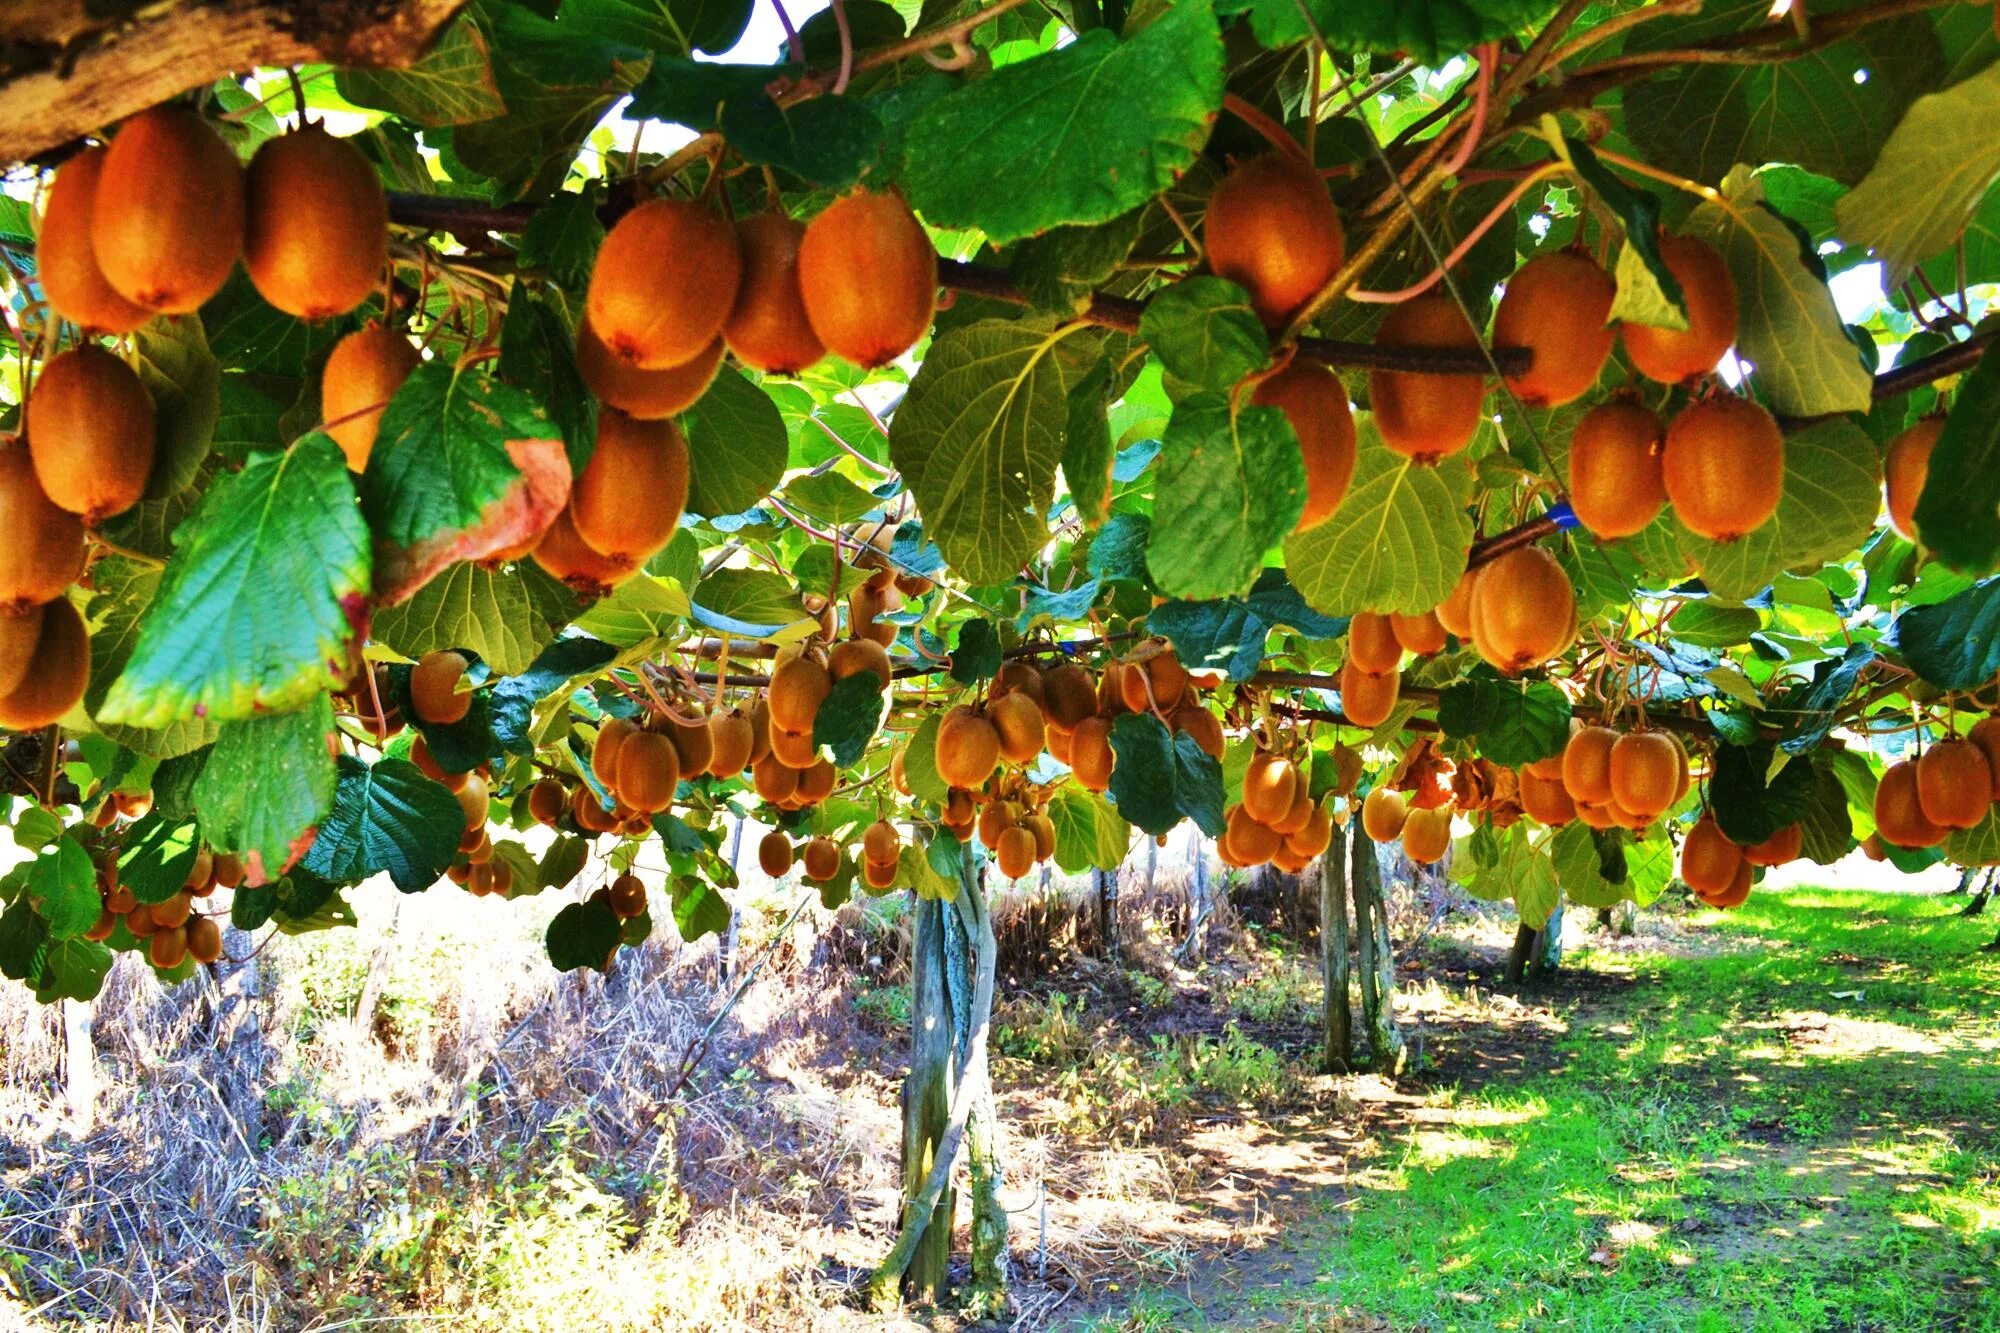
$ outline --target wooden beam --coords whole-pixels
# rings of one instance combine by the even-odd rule
[[[309,5],[273,0],[227,0],[146,7],[135,21],[97,25],[62,12],[75,8],[64,0],[33,0],[22,12],[6,12],[0,31],[6,76],[0,82],[0,162],[23,161],[115,123],[147,107],[239,71],[320,62],[351,68],[405,67],[420,57],[467,0],[323,0]],[[63,45],[36,45],[53,34]]]

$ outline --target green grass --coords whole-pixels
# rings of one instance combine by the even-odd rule
[[[1992,925],[1955,919],[1956,901],[1798,889],[1756,894],[1743,910],[1699,918],[1718,951],[1709,957],[1573,958],[1573,967],[1637,972],[1630,992],[1566,1005],[1550,1072],[1433,1092],[1433,1114],[1384,1142],[1382,1154],[1357,1166],[1358,1198],[1327,1196],[1322,1213],[1288,1232],[1302,1278],[1181,1312],[1174,1326],[1194,1329],[1253,1311],[1277,1328],[1324,1328],[1335,1312],[1383,1318],[1399,1329],[2000,1330],[2000,955],[1981,953]]]

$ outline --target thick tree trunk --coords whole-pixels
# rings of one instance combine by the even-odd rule
[[[64,1039],[65,1095],[74,1137],[79,1141],[88,1138],[93,1129],[98,1076],[92,1033],[92,1003],[65,999],[61,1004]]]
[[[937,899],[919,900],[913,919],[911,993],[911,1066],[902,1088],[903,1137],[902,1174],[906,1204],[918,1197],[932,1169],[948,1120],[954,1030],[946,982],[944,917],[949,907]],[[938,1200],[902,1276],[905,1297],[936,1302],[944,1296],[955,1210],[955,1194],[947,1187]]]
[[[1323,1067],[1327,1073],[1346,1073],[1352,1065],[1351,973],[1349,931],[1347,852],[1347,828],[1336,823],[1333,830],[1333,839],[1322,859],[1320,889],[1322,976],[1323,980]]]
[[[1392,1077],[1401,1073],[1406,1059],[1406,1048],[1394,1018],[1394,960],[1376,845],[1370,839],[1360,837],[1351,839],[1352,893],[1354,906],[1364,1025],[1368,1033],[1372,1068]]]

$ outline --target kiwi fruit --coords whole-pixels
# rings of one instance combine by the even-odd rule
[[[1391,842],[1400,837],[1410,812],[1404,794],[1382,786],[1372,789],[1362,803],[1362,829],[1370,839],[1379,843]]]
[[[799,255],[806,232],[805,225],[782,213],[769,212],[739,219],[735,226],[744,266],[736,300],[722,331],[730,350],[746,365],[765,374],[794,375],[822,359],[826,350],[810,326],[799,275]]]
[[[820,836],[807,841],[802,858],[804,871],[807,878],[820,882],[831,880],[838,874],[841,860],[839,847],[831,838]]]
[[[1071,732],[1069,764],[1078,783],[1090,791],[1101,792],[1107,790],[1115,762],[1115,753],[1110,744],[1110,720],[1101,716],[1090,716],[1079,723]]]
[[[1993,772],[1983,749],[1968,739],[1948,738],[1931,745],[1915,763],[1917,799],[1925,819],[1947,829],[1968,829],[1978,824],[1992,807]]]
[[[810,733],[820,705],[831,691],[832,681],[828,668],[816,656],[802,652],[780,659],[771,674],[767,697],[772,726],[789,731]]]
[[[734,709],[711,715],[707,722],[710,735],[711,756],[708,770],[718,778],[728,779],[739,775],[751,762],[754,738],[750,720],[742,711]]]
[[[9,535],[0,545],[0,615],[14,614],[56,599],[82,573],[85,557],[85,535],[82,521],[50,500],[38,480],[29,450],[24,444],[0,445],[0,529]]]
[[[1475,592],[1471,619],[1474,645],[1485,660],[1503,673],[1514,674],[1547,661],[1563,651],[1571,639],[1575,613],[1574,591],[1568,577],[1554,557],[1540,547],[1526,546],[1509,551],[1485,566]]]
[[[669,737],[656,732],[640,731],[627,738],[618,749],[616,790],[619,798],[636,811],[652,814],[665,810],[671,804],[682,775],[678,753]]]
[[[1043,750],[1046,731],[1042,713],[1032,698],[1023,693],[1011,693],[991,702],[987,709],[987,716],[997,736],[1001,758],[1015,764],[1031,764]]]
[[[1614,729],[1598,726],[1584,726],[1573,731],[1563,753],[1561,780],[1571,799],[1577,803],[1602,805],[1612,799],[1611,751],[1621,736]]]
[[[366,156],[350,141],[332,136],[319,124],[312,124],[265,141],[254,154],[245,173],[244,265],[255,288],[270,305],[302,319],[315,322],[354,309],[383,282],[388,256],[388,210],[380,179]]]
[[[990,719],[962,704],[946,714],[937,729],[935,762],[938,775],[950,786],[972,789],[982,785],[1001,761],[1001,744],[999,734]]]
[[[98,265],[91,235],[93,208],[107,150],[93,145],[64,163],[53,178],[36,238],[35,268],[45,299],[56,314],[90,334],[122,335],[137,329],[151,316],[149,311],[125,299],[107,281]]]
[[[97,344],[85,343],[49,359],[34,384],[23,410],[29,450],[41,489],[55,505],[83,518],[87,527],[127,510],[143,496],[152,468],[156,449],[154,404],[137,374],[126,362]]]
[[[1884,461],[1884,495],[1889,524],[1899,536],[1913,543],[1919,542],[1914,512],[1927,480],[1929,460],[1944,427],[1944,417],[1934,416],[1924,418],[1898,435],[1888,447]]]
[[[126,120],[111,140],[97,180],[91,219],[91,243],[99,269],[109,285],[129,302],[154,313],[178,314],[195,311],[222,287],[243,248],[245,183],[243,171],[232,149],[189,107],[161,104]]]
[[[839,199],[808,223],[797,254],[797,277],[812,334],[831,352],[867,370],[882,366],[907,351],[928,331],[935,308],[937,281],[935,251],[929,237],[898,192],[858,190]]]
[[[40,613],[39,633],[18,684],[0,698],[0,727],[23,732],[54,724],[81,702],[88,679],[90,651],[87,629],[75,606],[64,597],[46,603]]]
[[[1348,634],[1347,660],[1353,662],[1359,670],[1377,675],[1396,670],[1400,665],[1403,648],[1396,636],[1389,615],[1362,611],[1351,618]]]
[[[599,415],[594,452],[573,484],[569,512],[578,533],[591,548],[614,560],[643,562],[667,544],[676,530],[687,499],[689,480],[688,446],[676,425],[669,420],[641,421],[613,408],[604,408]]]
[[[1433,374],[1375,368],[1369,372],[1370,400],[1375,424],[1384,442],[1397,452],[1423,463],[1456,453],[1469,445],[1484,418],[1485,384],[1479,374]],[[1380,324],[1376,339],[1379,344],[1438,350],[1466,350],[1481,347],[1479,336],[1459,306],[1447,296],[1431,293],[1391,307]]]
[[[634,874],[627,872],[616,877],[609,886],[609,902],[614,913],[622,920],[636,918],[646,911],[647,895],[644,883]]]
[[[1712,247],[1695,238],[1662,233],[1658,241],[1661,258],[1682,289],[1689,323],[1685,330],[1675,330],[1626,321],[1619,329],[1628,359],[1639,373],[1655,381],[1672,385],[1713,371],[1735,339],[1738,321],[1737,293],[1726,262]]]
[[[412,669],[409,679],[409,695],[411,706],[419,721],[433,725],[450,725],[461,721],[470,710],[472,695],[457,689],[470,663],[465,656],[453,650],[435,650],[421,656]]]
[[[1617,283],[1594,259],[1573,250],[1535,256],[1511,276],[1495,312],[1492,337],[1495,345],[1526,348],[1532,353],[1528,370],[1505,379],[1508,386],[1526,407],[1557,407],[1581,397],[1594,386],[1611,352],[1616,331],[1609,320]]]
[[[1663,468],[1664,437],[1659,418],[1635,401],[1617,400],[1594,407],[1577,422],[1572,433],[1567,469],[1571,504],[1579,522],[1596,537],[1613,539],[1642,532],[1657,516],[1667,501]]]
[[[1395,639],[1402,649],[1418,656],[1430,656],[1442,651],[1447,642],[1447,633],[1435,610],[1414,614],[1391,613],[1389,617],[1390,626]]]
[[[788,874],[792,866],[793,848],[789,837],[782,831],[772,830],[761,839],[758,846],[759,867],[767,877],[778,879]]]
[[[1432,864],[1440,860],[1450,846],[1453,814],[1449,805],[1432,809],[1417,809],[1410,811],[1401,834],[1404,854],[1413,863],[1423,865]]]
[[[1097,691],[1085,668],[1072,663],[1063,663],[1042,675],[1042,702],[1046,721],[1051,728],[1067,732],[1072,731],[1097,710]]]
[[[892,663],[886,648],[872,639],[863,638],[845,640],[837,644],[828,652],[827,671],[834,682],[866,671],[874,675],[880,688],[886,690],[892,681]]]
[[[1743,852],[1723,834],[1712,816],[1704,814],[1689,831],[1681,847],[1680,876],[1698,896],[1725,892],[1734,880],[1743,862]]]
[[[721,332],[741,284],[742,257],[733,228],[720,217],[695,202],[657,198],[638,205],[615,224],[600,247],[586,294],[586,318],[605,348],[616,360],[644,369],[658,370],[685,364],[699,355]]]
[[[1368,673],[1350,661],[1343,664],[1340,674],[1341,711],[1349,723],[1359,727],[1372,728],[1386,721],[1393,711],[1400,695],[1400,672]]]
[[[1742,858],[1754,866],[1775,867],[1797,859],[1801,855],[1803,834],[1800,824],[1794,823],[1782,827],[1762,842],[1743,849]]]
[[[339,444],[351,472],[365,472],[387,402],[422,360],[419,352],[402,333],[375,322],[342,338],[329,355],[321,376],[321,409],[326,432]]]
[[[1612,802],[1620,809],[1648,822],[1664,811],[1678,798],[1686,760],[1676,743],[1657,731],[1636,731],[1620,736],[1611,746],[1608,757],[1608,776]]]
[[[572,519],[570,508],[564,507],[544,532],[531,554],[535,563],[552,576],[574,589],[596,595],[630,578],[643,566],[644,560],[603,555],[585,542]]]
[[[1324,182],[1304,157],[1274,152],[1234,165],[1211,194],[1203,222],[1203,245],[1214,273],[1245,288],[1260,319],[1270,329],[1286,324],[1331,280],[1344,259],[1344,235],[1340,218]]]
[[[1252,756],[1244,775],[1241,804],[1246,814],[1261,823],[1275,827],[1288,817],[1297,795],[1297,770],[1290,761],[1281,756],[1267,752],[1260,752]]]
[[[1733,541],[1760,527],[1775,514],[1782,497],[1784,474],[1784,442],[1776,421],[1764,407],[1748,399],[1726,392],[1684,406],[1668,426],[1663,455],[1664,490],[1680,522],[1694,534],[1718,542]]]
[[[701,398],[718,373],[724,353],[723,339],[717,337],[687,362],[658,369],[643,369],[612,356],[587,322],[579,326],[575,347],[577,371],[585,384],[603,403],[639,420],[657,420],[683,413]]]
[[[1011,880],[1018,879],[1030,873],[1035,861],[1035,841],[1032,831],[1016,826],[1003,833],[995,850],[1000,874]]]

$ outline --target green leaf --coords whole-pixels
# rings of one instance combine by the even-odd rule
[[[1279,408],[1247,406],[1233,412],[1231,398],[1219,393],[1200,393],[1177,403],[1162,441],[1147,564],[1152,580],[1163,593],[1188,600],[1241,596],[1249,592],[1263,565],[1264,554],[1294,529],[1304,502],[1307,482],[1297,438]]]
[[[904,748],[904,778],[915,797],[941,807],[948,798],[949,788],[937,771],[935,758],[937,733],[943,714],[933,711],[926,715]]]
[[[697,876],[685,875],[675,878],[672,891],[672,915],[683,943],[692,943],[709,934],[719,935],[728,929],[731,914],[729,905],[724,896],[705,880]],[[823,901],[827,891],[823,884],[821,891]],[[851,866],[847,866],[848,873],[851,879]]]
[[[1055,862],[1066,874],[1078,874],[1090,869],[1116,869],[1124,862],[1130,841],[1131,825],[1103,796],[1066,784],[1050,799],[1046,811],[1056,830]]]
[[[558,431],[541,407],[525,393],[477,369],[460,369],[442,360],[421,363],[390,400],[359,486],[363,509],[377,544],[376,599],[387,604],[403,599],[444,566],[461,559],[480,559],[545,529],[567,498],[571,470]]]
[[[836,682],[814,717],[813,733],[815,744],[827,748],[835,765],[841,768],[851,767],[862,757],[880,725],[888,704],[882,681],[871,671],[863,671]]]
[[[118,862],[118,880],[140,903],[158,903],[170,899],[184,887],[197,858],[203,840],[194,820],[168,817],[156,808],[135,822],[128,831]]]
[[[1185,733],[1174,735],[1152,714],[1124,714],[1112,724],[1110,742],[1116,759],[1108,793],[1122,819],[1150,834],[1164,834],[1186,816],[1212,838],[1224,832],[1222,771],[1220,764]]]
[[[463,124],[503,115],[506,111],[489,59],[486,39],[470,15],[462,15],[443,31],[431,51],[402,69],[339,69],[334,84],[343,98],[354,105],[387,111],[418,126],[429,127]]]
[[[1005,584],[1048,541],[1047,514],[1053,499],[1055,470],[1063,457],[1063,429],[1072,377],[1057,349],[1069,331],[1046,333],[1004,321],[983,321],[945,333],[933,343],[890,427],[890,457],[912,490],[930,536],[955,571],[974,584]]]
[[[1182,662],[1190,668],[1221,667],[1233,682],[1247,681],[1262,664],[1269,634],[1280,626],[1289,627],[1312,639],[1330,639],[1347,631],[1346,618],[1325,616],[1309,608],[1281,569],[1263,569],[1248,596],[1196,602],[1172,601],[1153,609],[1147,616],[1147,628],[1168,638]]]
[[[1925,544],[1954,569],[1983,574],[2000,565],[2000,357],[1985,356],[1960,382],[1948,417],[1931,455],[1926,483],[1915,510],[1915,520]]]
[[[25,898],[32,902],[45,923],[50,939],[61,941],[79,936],[97,923],[103,904],[97,889],[95,869],[86,848],[67,835],[29,864]]]
[[[1800,240],[1783,219],[1763,206],[1763,189],[1746,168],[1738,166],[1722,182],[1722,201],[1703,202],[1688,219],[1687,232],[1711,245],[1726,259],[1739,300],[1738,349],[1755,367],[1755,381],[1773,412],[1800,415],[1868,410],[1872,400],[1872,373],[1860,363],[1827,284],[1803,261]]]
[[[999,669],[1002,657],[999,639],[992,622],[983,620],[970,620],[961,625],[950,656],[950,674],[952,679],[962,685],[971,685],[995,675]]]
[[[145,495],[152,500],[166,498],[193,483],[213,440],[220,412],[221,368],[209,347],[200,319],[161,317],[150,322],[132,335],[134,366],[156,409],[156,454]]]
[[[586,290],[595,259],[606,233],[597,215],[595,198],[589,193],[563,192],[537,210],[522,231],[518,267],[542,270],[571,292],[580,294]]]
[[[582,903],[571,903],[562,908],[551,921],[545,933],[545,946],[551,963],[561,971],[604,967],[620,945],[622,936],[620,921],[607,902],[596,900]],[[678,920],[678,898],[676,893],[676,915]]]
[[[1334,50],[1408,56],[1434,67],[1482,42],[1519,32],[1535,21],[1546,17],[1553,6],[1546,0],[1310,0],[1311,27],[1307,26],[1300,0],[1225,0],[1218,12],[1250,12],[1253,31],[1263,45],[1276,49],[1304,41],[1319,34]]]
[[[497,675],[522,672],[553,636],[556,629],[537,613],[520,569],[503,571],[462,561],[423,585],[411,599],[380,611],[371,624],[371,638],[412,660],[437,649],[462,648],[473,650]]]
[[[1472,523],[1465,509],[1470,500],[1472,475],[1459,459],[1447,459],[1434,466],[1416,463],[1383,444],[1369,417],[1360,416],[1356,468],[1348,493],[1332,519],[1285,539],[1285,567],[1309,606],[1331,615],[1349,615],[1366,610],[1418,614],[1444,603],[1463,572],[1472,537]]]
[[[213,741],[219,725],[206,717],[192,717],[157,730],[115,725],[101,714],[105,697],[127,664],[138,641],[145,612],[157,593],[162,571],[123,557],[106,555],[91,566],[93,593],[83,609],[91,634],[91,659],[84,705],[101,732],[116,744],[152,757],[166,759],[193,752]]]
[[[331,806],[300,868],[331,881],[357,881],[385,871],[399,890],[408,894],[429,888],[451,863],[464,830],[464,813],[456,795],[405,759],[382,758],[371,766],[352,756],[342,755]]]
[[[330,438],[315,434],[284,453],[254,457],[239,473],[219,477],[179,532],[179,547],[141,624],[137,643],[99,711],[105,721],[153,729],[197,718],[223,722],[293,708],[344,680],[355,611],[369,584],[370,562],[366,528],[356,507],[343,455]]]
[[[1210,276],[1196,276],[1174,283],[1150,298],[1140,319],[1139,333],[1160,359],[1168,373],[1199,388],[1219,391],[1228,389],[1264,365],[1269,356],[1269,339],[1246,291],[1236,283]]]
[[[334,730],[330,699],[323,695],[301,709],[232,722],[223,726],[193,791],[204,840],[216,850],[243,854],[254,876],[259,863],[265,875],[276,875],[293,861],[297,840],[327,812],[335,795],[336,773],[328,742]]]
[[[1482,665],[1470,679],[1448,686],[1439,696],[1437,718],[1444,735],[1455,738],[1477,738],[1479,754],[1497,764],[1517,766],[1558,755],[1567,743],[1571,711],[1567,697],[1554,684],[1503,679]]]
[[[736,514],[751,508],[777,487],[785,470],[789,445],[783,420],[769,396],[738,373],[725,368],[684,418],[690,463],[689,511],[708,517]]]
[[[1195,163],[1223,98],[1224,50],[1213,12],[1204,4],[1176,4],[1123,43],[1102,27],[1083,33],[1066,47],[1006,67],[930,103],[906,130],[904,184],[912,203],[932,226],[976,228],[1000,245],[1059,225],[1107,222],[1151,199]]]
[[[1933,605],[1913,607],[1903,612],[1894,623],[1890,639],[1907,665],[1922,678],[1939,689],[1964,690],[1982,687],[2000,672],[2000,579],[1988,579],[1961,593]]]
[[[1925,17],[1910,15],[1867,24],[1839,40],[1792,58],[1766,63],[1683,63],[1667,67],[1623,90],[1624,127],[1650,163],[1713,184],[1737,164],[1793,163],[1850,185],[1861,179],[1911,100],[1940,84],[1943,64],[1937,39]],[[1695,43],[1771,26],[1790,26],[1792,18],[1773,15],[1769,0],[1710,0],[1695,17],[1662,19],[1633,29],[1624,46],[1628,56],[1680,50]]]

